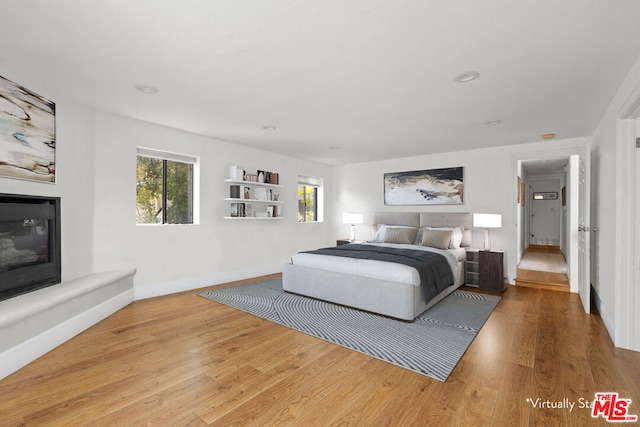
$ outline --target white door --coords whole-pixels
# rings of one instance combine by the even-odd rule
[[[635,249],[633,257],[633,271],[631,284],[627,287],[636,290],[627,294],[631,299],[631,307],[640,307],[640,211],[640,118],[636,118],[634,126],[636,143],[634,168],[635,180],[635,208],[633,214],[633,218],[635,233]],[[635,314],[627,320],[630,324],[632,332],[633,330],[632,344],[625,347],[640,351],[640,321],[638,314]],[[637,311],[630,307],[630,313],[637,313]],[[640,115],[640,112],[635,113]]]
[[[583,154],[580,154],[579,159],[578,194],[579,194],[578,209],[578,290],[585,312],[590,314],[590,145],[585,150]]]

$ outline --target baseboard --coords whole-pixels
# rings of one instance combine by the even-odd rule
[[[282,273],[282,263],[277,265],[260,267],[244,270],[233,271],[198,277],[177,280],[151,284],[136,286],[134,288],[134,296],[135,300],[139,300],[207,287],[237,281],[278,273]]]
[[[594,287],[592,285],[591,290],[591,297],[593,302],[596,307],[605,326],[615,346],[617,346],[616,328],[614,322],[605,309],[599,296]]]
[[[96,306],[41,333],[7,350],[0,354],[0,380],[21,368],[83,331],[124,307],[133,301],[133,293],[130,289]]]
[[[516,279],[515,285],[521,287],[526,287],[536,289],[541,289],[560,292],[569,292],[570,290],[568,285],[555,284],[525,280]]]
[[[543,252],[558,253],[562,253],[560,247],[561,246],[551,245],[542,245],[532,244],[525,248],[525,252]]]

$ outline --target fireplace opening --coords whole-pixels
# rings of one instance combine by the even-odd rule
[[[0,194],[0,301],[9,298],[61,282],[60,198],[5,194]]]

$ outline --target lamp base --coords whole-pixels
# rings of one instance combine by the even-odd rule
[[[491,250],[489,229],[485,229],[484,234],[484,249],[488,251]]]

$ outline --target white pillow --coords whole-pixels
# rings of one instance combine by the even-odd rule
[[[437,230],[452,231],[451,242],[450,240],[449,249],[457,249],[461,247],[463,237],[464,227],[460,226],[461,227],[432,227],[428,226],[423,229],[430,230]]]

